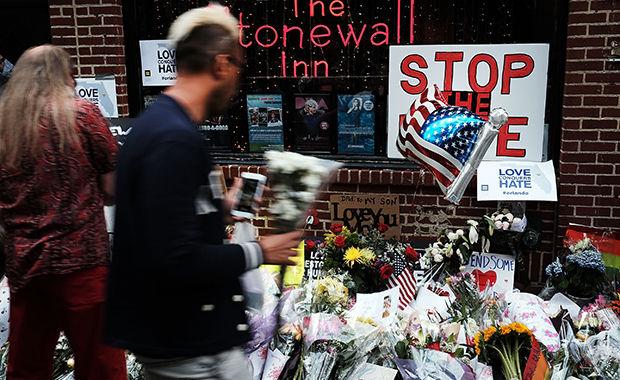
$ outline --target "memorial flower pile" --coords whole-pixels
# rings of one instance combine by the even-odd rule
[[[340,223],[334,223],[325,237],[323,242],[317,247],[315,242],[306,242],[306,247],[316,247],[316,252],[324,259],[323,271],[329,273],[346,274],[349,281],[346,285],[355,293],[360,292],[364,293],[384,290],[388,288],[388,280],[394,273],[396,263],[413,268],[419,260],[419,254],[409,245],[392,238],[387,238],[383,235],[387,230],[387,225],[380,225],[376,228],[369,231],[366,235],[351,231]]]

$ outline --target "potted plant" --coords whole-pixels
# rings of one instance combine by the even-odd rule
[[[562,292],[580,306],[584,306],[593,302],[596,295],[603,291],[608,281],[605,271],[605,266],[600,252],[591,243],[589,239],[585,239],[569,247],[569,254],[565,256],[562,260],[558,259],[547,266],[546,271],[548,277],[548,285],[552,285],[556,292]]]

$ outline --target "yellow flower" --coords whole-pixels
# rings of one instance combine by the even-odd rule
[[[484,341],[487,342],[488,342],[497,331],[497,328],[493,326],[491,326],[484,331]]]
[[[360,263],[361,262],[363,258],[362,251],[355,247],[350,247],[345,251],[344,258],[345,263],[351,267],[356,263]]]
[[[376,256],[375,255],[373,251],[367,248],[365,248],[360,251],[360,252],[363,258],[366,262],[370,262],[374,260]]]
[[[501,335],[506,335],[513,331],[510,325],[500,326],[500,331]]]
[[[482,334],[480,331],[476,333],[474,337],[475,351],[478,356],[480,355],[481,350],[480,346]]]

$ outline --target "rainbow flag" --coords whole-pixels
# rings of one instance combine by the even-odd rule
[[[620,269],[620,231],[611,231],[599,228],[573,224],[570,224],[567,228],[565,236],[565,245],[568,246],[573,244],[585,238],[589,238],[594,246],[599,250],[607,267],[612,268]]]

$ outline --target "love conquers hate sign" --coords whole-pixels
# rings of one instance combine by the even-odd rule
[[[509,121],[500,131],[498,138],[487,151],[485,160],[519,160],[540,162],[543,156],[545,107],[549,46],[545,44],[508,44],[504,45],[436,45],[390,46],[388,133],[388,156],[392,158],[403,158],[396,148],[400,115],[409,113],[411,105],[429,85],[438,85],[451,105],[466,107],[483,118],[493,109],[499,107],[506,109],[509,115]]]

